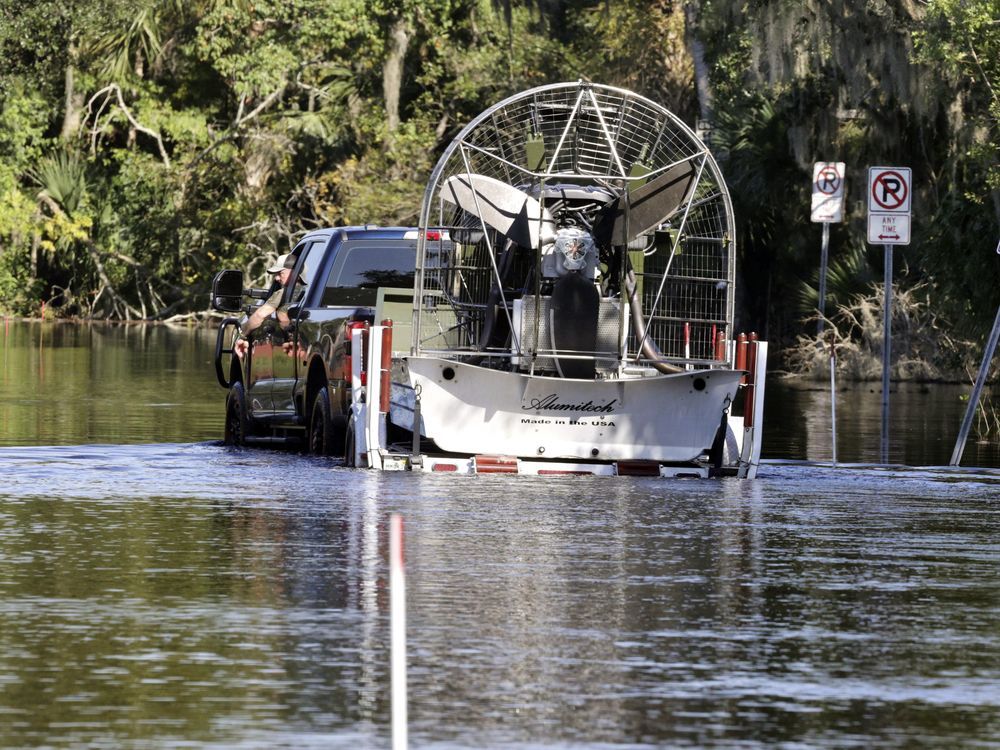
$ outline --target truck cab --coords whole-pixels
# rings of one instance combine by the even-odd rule
[[[347,434],[350,399],[350,330],[374,322],[380,288],[413,289],[418,230],[412,228],[367,226],[320,229],[306,234],[288,255],[294,260],[292,273],[283,289],[276,281],[267,289],[245,289],[242,271],[222,270],[212,282],[212,307],[217,310],[245,314],[243,318],[230,317],[224,320],[218,335],[215,363],[219,383],[228,390],[224,441],[230,444],[296,442],[321,455],[342,455]],[[268,299],[270,312],[261,324],[246,334],[246,350],[242,357],[235,354],[233,342],[241,335],[240,325]]]

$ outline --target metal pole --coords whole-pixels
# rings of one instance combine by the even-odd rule
[[[893,270],[892,245],[884,244],[884,306],[883,337],[882,408],[881,439],[881,463],[887,464],[889,456],[889,420],[890,402],[889,398],[891,354],[892,280]]]
[[[968,435],[971,428],[972,420],[978,406],[982,391],[1000,336],[1000,307],[998,307],[996,318],[985,350],[983,359],[967,407],[949,465],[957,467],[960,463]]]
[[[836,421],[836,388],[835,384],[836,358],[833,332],[831,332],[830,351],[830,375],[831,397],[831,414],[832,436],[832,463],[835,467],[837,463],[837,444]]]
[[[819,280],[818,303],[819,317],[817,325],[817,336],[821,338],[824,328],[824,320],[826,296],[826,283],[830,229],[830,222],[823,222],[820,271]]]

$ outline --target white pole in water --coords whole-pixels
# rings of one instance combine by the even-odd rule
[[[983,359],[967,407],[949,465],[957,467],[960,463],[966,442],[971,426],[973,417],[977,409],[983,388],[1000,336],[1000,307],[998,307],[996,318],[985,350]]]
[[[836,358],[833,336],[831,330],[830,355],[830,375],[831,397],[831,414],[832,436],[832,463],[835,467],[837,463],[837,443],[836,420],[836,388],[835,384]]]
[[[881,434],[881,464],[887,464],[889,455],[889,399],[891,355],[892,281],[893,269],[892,244],[884,244],[884,303],[882,375],[882,411]]]
[[[393,750],[406,750],[408,745],[407,728],[406,630],[405,587],[405,575],[403,541],[403,522],[400,514],[391,514],[390,519],[390,617],[391,639],[391,726]]]

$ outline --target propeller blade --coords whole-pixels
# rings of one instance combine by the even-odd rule
[[[555,235],[555,222],[551,214],[538,201],[519,189],[497,179],[477,174],[459,174],[446,179],[440,193],[443,200],[481,218],[486,225],[498,231],[516,244],[530,248],[539,248],[539,235],[544,242],[551,242]]]
[[[599,244],[624,245],[639,235],[657,226],[691,197],[696,173],[693,162],[689,160],[671,167],[662,174],[626,195],[620,196],[616,202],[605,209],[595,225],[594,234]],[[630,236],[626,237],[626,224]],[[626,205],[628,219],[626,223]]]

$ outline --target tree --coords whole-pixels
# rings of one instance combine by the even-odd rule
[[[916,36],[916,60],[926,63],[939,63],[960,87],[963,111],[975,124],[970,141],[966,143],[969,155],[984,169],[986,186],[990,189],[997,220],[1000,225],[1000,0],[929,0],[921,27]]]

